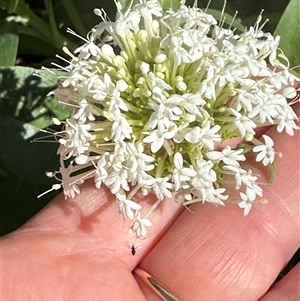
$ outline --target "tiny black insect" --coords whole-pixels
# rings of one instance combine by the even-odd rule
[[[136,250],[134,245],[132,243],[131,250],[131,254],[134,256],[136,254]]]

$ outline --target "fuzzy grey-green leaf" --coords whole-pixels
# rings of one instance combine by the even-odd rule
[[[296,70],[299,74],[300,70],[300,0],[291,0],[288,5],[283,15],[282,16],[276,29],[274,35],[279,35],[281,38],[280,43],[280,47],[288,58],[290,62],[290,66],[293,67],[297,66]]]
[[[0,66],[12,66],[15,64],[17,52],[18,47],[19,37],[17,33],[17,27],[15,23],[13,22],[1,21],[0,24],[0,50],[1,48],[0,55]]]

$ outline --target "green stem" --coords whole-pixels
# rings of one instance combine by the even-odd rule
[[[47,23],[32,12],[29,7],[25,4],[23,0],[20,0],[17,7],[15,11],[16,14],[28,19],[29,24],[39,33],[40,38],[46,41],[52,38],[51,33],[50,27]]]
[[[81,18],[76,9],[74,4],[72,0],[61,0],[62,4],[63,4],[68,15],[71,21],[72,22],[77,33],[82,36],[85,36],[87,32],[81,20]]]
[[[144,218],[149,218],[150,216],[158,206],[161,202],[161,200],[157,200],[150,208],[143,217]]]
[[[157,166],[156,173],[155,177],[158,178],[158,177],[162,177],[164,168],[164,163],[168,155],[167,153],[162,157],[158,157],[157,162]]]
[[[168,155],[168,156],[172,156],[174,153],[174,152],[171,147],[167,139],[166,141],[165,139],[164,143],[164,147]]]
[[[51,32],[55,41],[59,41],[61,36],[59,31],[58,31],[53,9],[52,0],[44,0],[44,2],[46,9],[47,14],[49,19],[50,27]]]
[[[30,8],[25,4],[24,0],[19,0],[18,5],[15,11],[16,15],[18,15],[28,19],[28,23],[37,33],[40,39],[41,39],[47,43],[52,45],[56,48],[60,50],[62,46],[66,44],[73,48],[74,47],[75,48],[73,44],[64,37],[60,35],[54,39],[53,38],[53,33],[50,26],[45,21],[40,18],[30,10]]]

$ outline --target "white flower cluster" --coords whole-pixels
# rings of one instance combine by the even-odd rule
[[[120,213],[126,218],[133,220],[132,231],[142,238],[146,235],[146,227],[151,226],[150,215],[160,202],[175,195],[182,196],[186,205],[199,201],[223,205],[228,196],[226,190],[227,183],[233,183],[240,196],[237,202],[247,215],[255,199],[262,196],[262,189],[257,183],[258,176],[243,168],[241,162],[246,161],[245,152],[250,151],[257,153],[256,160],[267,166],[273,163],[275,153],[272,139],[264,134],[264,142],[257,140],[255,136],[257,127],[274,124],[279,132],[285,131],[291,136],[297,128],[297,117],[285,97],[295,98],[294,80],[300,80],[289,72],[288,60],[280,53],[286,64],[282,63],[277,57],[279,38],[263,32],[259,26],[261,15],[255,25],[239,35],[232,30],[221,28],[212,16],[194,7],[181,6],[178,11],[169,10],[164,13],[159,1],[141,1],[125,13],[119,12],[119,17],[115,22],[109,21],[102,10],[94,10],[104,21],[91,30],[85,44],[76,50],[68,67],[67,77],[53,93],[58,99],[74,108],[72,116],[66,121],[58,152],[61,158],[61,184],[67,197],[73,197],[80,192],[78,185],[93,177],[96,187],[107,186],[116,197]],[[157,202],[145,213],[135,199],[136,193],[147,195],[154,192]],[[221,143],[238,136],[249,144],[245,149],[241,146],[220,148]]]

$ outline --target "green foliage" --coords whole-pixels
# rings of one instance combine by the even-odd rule
[[[283,51],[288,58],[292,67],[298,67],[294,70],[300,73],[300,0],[291,0],[283,14],[281,18],[275,31],[275,35],[279,35],[281,37],[280,46]]]
[[[45,172],[49,170],[57,170],[59,166],[56,153],[58,144],[54,139],[52,134],[51,141],[45,142],[47,134],[39,131],[52,125],[52,118],[65,119],[69,114],[69,110],[62,110],[57,100],[46,95],[55,88],[57,81],[57,76],[45,70],[38,70],[27,67],[0,67],[0,141],[1,145],[0,150],[0,179],[1,199],[0,203],[1,221],[1,226],[0,233],[3,234],[15,228],[13,221],[17,219],[18,226],[29,218],[49,200],[50,195],[42,200],[36,199],[37,195],[50,188],[53,182],[45,176]],[[11,215],[15,208],[21,208],[21,202],[24,209],[24,214],[17,214],[20,218]],[[16,187],[8,191],[7,187]],[[8,227],[11,223],[12,228]]]
[[[180,0],[159,0],[159,1],[164,9],[165,10],[169,9],[167,8],[171,8],[174,10],[178,9],[180,6]],[[119,1],[121,5],[121,11],[124,13],[131,7],[136,4],[139,3],[139,0],[119,0]]]
[[[7,9],[9,13],[14,13],[18,4],[18,0],[9,0],[8,3]]]
[[[6,22],[0,21],[0,49],[5,50],[0,52],[0,66],[12,66],[15,64],[18,46],[19,37],[18,37],[16,24],[13,22]]]
[[[56,154],[58,143],[54,141],[53,134],[51,139],[46,139],[48,135],[39,131],[52,125],[52,118],[65,119],[69,114],[69,110],[61,110],[57,100],[46,95],[55,87],[57,81],[57,77],[48,71],[35,69],[26,67],[12,67],[8,68],[2,67],[0,70],[0,105],[1,109],[0,120],[0,137],[1,141],[0,156],[1,167],[18,177],[33,183],[49,184],[49,180],[45,175],[45,171],[50,170],[57,169],[58,165]],[[45,142],[39,142],[40,139]]]

